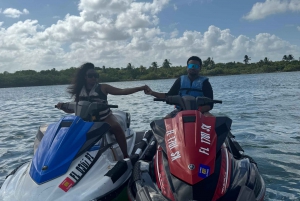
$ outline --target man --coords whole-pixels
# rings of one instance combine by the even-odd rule
[[[145,93],[149,95],[151,95],[157,98],[165,98],[166,96],[179,95],[181,96],[190,95],[195,97],[200,96],[204,96],[213,99],[213,91],[210,82],[209,82],[207,77],[201,76],[199,74],[200,71],[202,66],[202,62],[200,58],[196,56],[191,56],[187,61],[187,69],[188,75],[184,75],[178,78],[175,82],[171,88],[168,93],[161,93],[153,91],[147,86],[146,85]],[[206,105],[201,108],[201,112],[203,113],[207,112],[213,108],[213,104],[209,105]],[[168,115],[165,117],[168,118],[173,117],[178,113],[178,109],[176,109]]]

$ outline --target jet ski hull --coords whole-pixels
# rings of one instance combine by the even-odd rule
[[[126,185],[132,173],[133,164],[144,156],[147,149],[153,137],[152,133],[136,132],[129,128],[128,115],[121,111],[113,111],[124,130],[127,142],[128,151],[130,158],[124,159],[119,146],[116,142],[113,135],[107,132],[108,128],[104,123],[96,122],[87,129],[89,131],[82,133],[76,133],[82,126],[76,129],[73,124],[85,124],[80,118],[72,116],[65,117],[60,121],[50,126],[41,126],[39,130],[35,141],[34,158],[28,162],[15,169],[5,180],[0,190],[0,200],[7,201],[38,201],[42,200],[47,201],[61,201],[70,200],[74,201],[91,200],[112,200]],[[61,167],[66,164],[64,156],[60,158],[62,166],[58,165],[54,158],[52,164],[50,159],[53,155],[57,157],[67,151],[73,152],[67,149],[68,141],[73,143],[79,136],[83,136],[86,141],[81,143],[83,147],[79,147],[77,152],[64,173]],[[58,175],[57,171],[50,172],[55,177],[49,178],[47,171],[53,166],[62,173]],[[48,154],[44,147],[49,144],[51,154]],[[57,147],[61,152],[56,152],[53,146]],[[45,164],[49,164],[49,167],[40,163],[43,159]],[[64,147],[59,146],[63,143],[67,143]],[[73,149],[72,144],[69,149]]]
[[[158,155],[157,153],[152,161],[139,160],[134,166],[132,175],[128,183],[127,193],[130,201],[141,201],[139,200],[152,201],[156,200],[163,201],[169,201],[171,200],[162,194],[162,189],[170,187],[170,191],[174,196],[174,200],[212,200],[225,201],[229,200],[246,201],[260,201],[264,198],[266,187],[263,179],[259,173],[256,165],[254,161],[251,157],[244,155],[237,159],[226,149],[230,165],[230,172],[224,175],[224,181],[221,185],[225,185],[225,175],[229,176],[228,187],[226,191],[222,197],[215,199],[213,197],[216,188],[203,190],[204,186],[208,186],[212,183],[216,182],[213,177],[207,178],[208,180],[197,183],[199,184],[191,185],[186,183],[170,174],[170,170],[167,161],[166,157],[162,160],[164,161],[163,170],[166,173],[168,181],[160,182],[160,178],[157,176],[158,162]],[[224,142],[224,147],[229,147],[230,145]],[[207,191],[207,194],[202,192]],[[167,185],[163,187],[167,182]],[[197,198],[201,197],[201,199]]]

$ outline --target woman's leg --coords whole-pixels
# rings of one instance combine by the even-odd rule
[[[112,114],[110,114],[104,121],[109,124],[110,124],[112,133],[115,135],[116,140],[119,145],[124,157],[125,158],[129,158],[127,151],[127,144],[124,131],[123,130],[120,125],[117,121],[117,118]]]

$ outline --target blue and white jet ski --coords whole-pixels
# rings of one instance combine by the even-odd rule
[[[151,132],[134,132],[130,127],[130,114],[117,110],[112,112],[116,116],[126,135],[128,150],[130,157],[129,159],[123,159],[123,155],[115,139],[114,135],[109,132],[110,128],[109,124],[102,122],[92,122],[93,114],[104,107],[117,107],[117,106],[85,101],[81,101],[77,103],[71,102],[66,104],[64,108],[73,109],[76,115],[70,115],[63,117],[59,122],[39,127],[34,144],[34,156],[31,160],[15,169],[5,180],[0,190],[0,200],[7,201],[74,201],[78,200],[91,201],[110,200],[114,198],[126,184],[132,172],[132,168],[135,162],[145,156],[146,151],[153,140],[153,136]]]

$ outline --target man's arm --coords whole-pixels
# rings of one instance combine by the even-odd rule
[[[209,81],[207,79],[205,82],[204,80],[203,87],[203,94],[204,96],[209,98],[212,99],[213,99],[213,92],[212,87]],[[209,104],[211,105],[206,105],[202,107],[202,111],[200,112],[207,112],[212,109],[213,109],[213,104]]]
[[[167,94],[166,92],[166,96],[171,96],[178,95],[179,93],[181,82],[181,78],[179,77],[174,83],[173,85],[168,92]]]
[[[146,94],[151,95],[157,98],[166,98],[166,96],[177,95],[178,95],[178,94],[180,87],[180,78],[178,78],[174,83],[172,87],[170,89],[168,93],[162,93],[154,91],[151,90],[149,86],[145,91]]]
[[[165,96],[166,98],[165,93],[156,92],[151,90],[150,94],[149,92],[148,94],[153,96],[157,98],[165,98]]]

